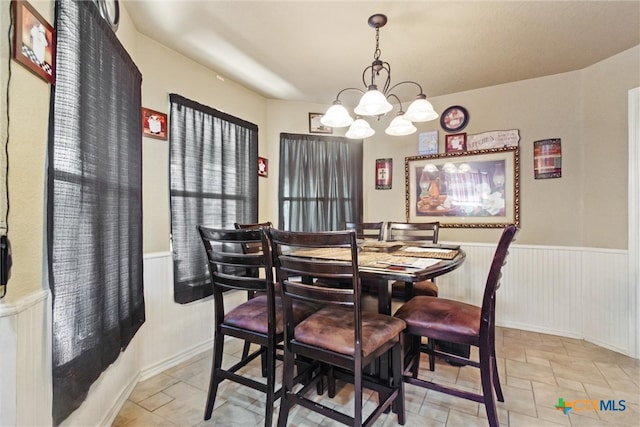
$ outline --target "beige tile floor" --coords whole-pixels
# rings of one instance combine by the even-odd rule
[[[498,405],[500,423],[504,426],[640,426],[640,361],[633,359],[584,341],[512,329],[497,328],[496,349],[505,402]],[[138,384],[113,423],[113,427],[158,426],[259,426],[264,425],[264,396],[258,392],[227,381],[221,385],[211,421],[202,421],[208,385],[212,352],[209,351]],[[432,426],[463,427],[487,425],[484,406],[473,402],[406,385],[407,426]],[[479,389],[479,372],[473,367],[454,367],[438,361],[435,372],[421,369],[420,376],[451,383],[470,389]],[[566,401],[585,400],[624,400],[626,409],[622,411],[569,411],[568,416],[554,408],[560,396]],[[333,426],[339,424],[297,406],[289,416],[289,426]],[[322,395],[316,399],[329,406],[348,407],[352,395],[352,387],[343,384],[334,400]],[[224,365],[229,366],[237,361],[242,348],[242,342],[231,340],[225,347]],[[397,425],[395,414],[388,414],[379,419],[375,425],[384,427]],[[259,361],[247,367],[250,375],[260,376]],[[365,399],[376,399],[372,394],[366,394]],[[273,423],[277,420],[277,404]]]

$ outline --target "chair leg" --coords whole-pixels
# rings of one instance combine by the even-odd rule
[[[266,374],[267,382],[266,405],[265,412],[265,427],[272,427],[273,411],[275,400],[275,379],[276,375],[275,358],[275,351],[268,351],[267,349],[266,358],[264,353],[262,358],[266,360],[267,370]],[[271,344],[275,350],[275,340]]]
[[[355,426],[362,426],[362,368],[358,369],[356,364],[354,375],[354,404],[355,408],[353,424]]]
[[[433,354],[429,354],[429,367],[430,371],[435,371],[435,357]],[[428,338],[427,345],[430,350],[434,350],[435,348],[435,340]]]
[[[249,341],[245,341],[243,348],[242,357],[242,359],[246,359],[248,356],[250,348],[251,343]]]
[[[412,360],[411,373],[413,378],[418,378],[419,367],[421,352],[420,348],[421,346],[421,336],[410,336],[409,340],[410,342],[410,352]]]
[[[492,359],[493,369],[493,383],[498,401],[503,402],[504,402],[504,398],[500,382],[498,369],[495,354],[493,354],[491,358]]]
[[[291,402],[288,395],[292,392],[295,364],[294,355],[287,348],[285,343],[283,366],[283,381],[280,402],[280,407],[277,426],[280,427],[286,427],[288,419],[289,411],[291,407]]]
[[[328,366],[327,369],[327,385],[328,397],[330,398],[334,398],[336,394],[336,383],[333,366]]]
[[[224,343],[224,335],[216,330],[214,338],[214,352],[211,371],[210,382],[205,412],[204,420],[209,420],[211,417],[219,385],[222,380],[216,373],[221,369]]]
[[[488,422],[490,427],[499,427],[499,424],[496,405],[494,396],[493,369],[494,364],[491,357],[490,351],[480,348],[480,368],[482,391]]]
[[[398,394],[393,405],[394,412],[396,412],[398,424],[403,425],[405,424],[405,403],[403,374],[404,370],[404,361],[403,340],[401,335],[400,342],[393,347],[392,352],[393,380],[392,378],[394,388],[397,388]]]
[[[268,360],[267,353],[267,347],[262,346],[260,352],[261,350],[261,356],[260,354],[261,360],[261,365],[262,375],[263,377],[267,377],[268,369],[268,363],[267,358]]]

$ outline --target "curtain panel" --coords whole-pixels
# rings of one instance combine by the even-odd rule
[[[170,189],[171,237],[174,266],[174,300],[179,303],[187,303],[209,296],[212,292],[206,256],[201,240],[196,229],[197,224],[216,228],[234,228],[234,223],[256,223],[258,216],[258,174],[257,169],[258,147],[258,127],[251,123],[175,94],[170,94]]]
[[[281,133],[280,137],[279,212],[279,228],[294,231],[305,231],[309,232],[339,230],[343,228],[346,221],[361,222],[363,209],[362,186],[362,172],[363,142],[342,137],[336,137]]]
[[[55,26],[57,33],[56,84],[52,91],[48,156],[47,235],[48,278],[53,297],[53,420],[57,426],[86,399],[90,386],[127,346],[144,321],[142,223],[141,73],[105,21],[101,18],[94,2],[59,0],[56,4]]]

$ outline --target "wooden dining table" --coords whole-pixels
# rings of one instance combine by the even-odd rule
[[[413,241],[409,242],[393,241],[360,241],[359,246],[358,261],[360,279],[378,280],[378,312],[382,314],[391,314],[392,281],[402,281],[408,286],[416,282],[433,279],[456,269],[465,261],[466,254],[458,245],[436,244],[429,242]],[[331,259],[341,259],[348,260],[351,252],[345,248],[328,250],[324,249],[301,249],[294,251],[297,256]]]

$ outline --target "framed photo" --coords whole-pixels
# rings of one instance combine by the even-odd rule
[[[534,141],[534,179],[541,179],[560,178],[562,175],[562,164],[561,139],[551,139],[536,141]]]
[[[435,131],[421,132],[418,137],[418,155],[438,154],[438,132],[436,129]]]
[[[451,106],[446,109],[442,114],[440,120],[441,126],[445,131],[450,132],[456,132],[460,131],[466,127],[469,121],[469,113],[464,107],[460,106]]]
[[[333,130],[331,127],[325,126],[321,124],[320,120],[323,115],[322,113],[309,113],[309,133],[329,134],[333,134]]]
[[[465,151],[467,150],[466,141],[466,133],[460,133],[456,134],[449,134],[445,136],[445,142],[446,152],[452,152]]]
[[[504,147],[493,149],[464,152],[453,152],[437,155],[406,157],[405,162],[406,214],[406,222],[428,222],[439,221],[442,227],[475,228],[501,228],[512,223],[519,227],[520,222],[519,199],[519,147]]]
[[[167,115],[163,113],[143,107],[142,110],[142,118],[143,136],[164,140],[167,140]]]
[[[51,84],[55,84],[55,50],[56,44],[55,29],[25,0],[12,0],[12,6],[14,17],[13,51],[12,57],[36,75]]]
[[[258,157],[258,175],[262,177],[268,177],[268,159],[262,157]]]
[[[376,159],[376,168],[375,172],[376,176],[376,189],[392,189],[392,179],[393,171],[392,162],[393,162],[392,158],[387,158],[383,159]]]

